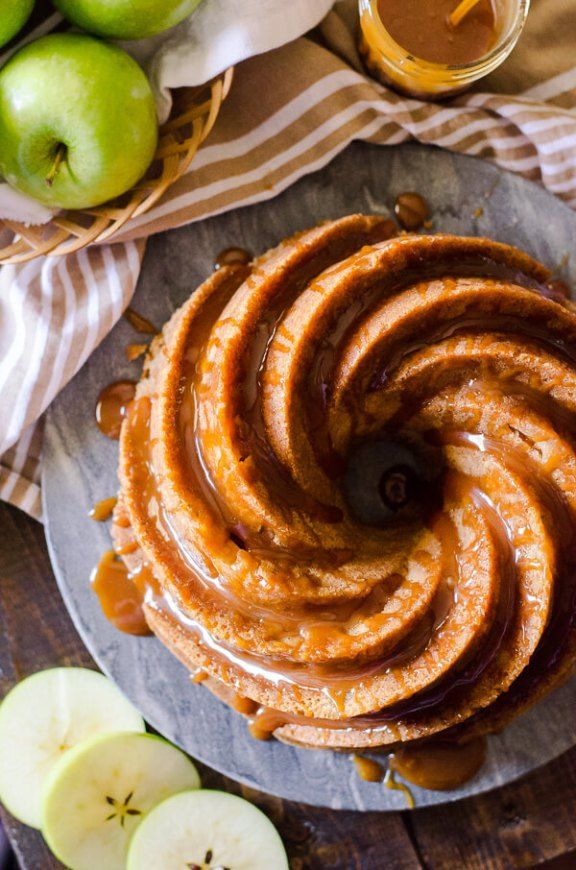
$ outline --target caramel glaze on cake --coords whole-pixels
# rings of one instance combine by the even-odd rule
[[[115,545],[142,591],[147,622],[156,635],[221,698],[254,718],[252,730],[300,745],[341,749],[388,748],[431,737],[475,737],[497,730],[566,677],[576,657],[576,367],[576,315],[545,267],[514,248],[485,239],[395,234],[397,228],[384,218],[354,215],[303,232],[251,263],[235,262],[216,271],[174,315],[154,344],[121,431],[120,494],[114,521]],[[414,495],[369,525],[352,508],[346,482],[355,459],[372,442],[378,451],[408,451],[422,471]],[[362,482],[369,499],[383,491],[377,473]]]

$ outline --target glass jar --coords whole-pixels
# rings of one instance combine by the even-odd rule
[[[474,82],[495,70],[508,56],[514,47],[523,29],[530,6],[530,0],[494,0],[496,9],[496,42],[489,52],[476,60],[460,65],[450,65],[431,62],[414,56],[396,42],[387,30],[379,13],[378,0],[359,0],[361,32],[360,48],[367,66],[371,73],[382,82],[407,95],[428,100],[453,95],[470,87]]]

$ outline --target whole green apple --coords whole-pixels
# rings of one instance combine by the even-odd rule
[[[35,0],[0,0],[0,48],[7,43],[21,30],[28,19],[33,9]]]
[[[86,35],[65,33],[46,36],[24,47],[0,71],[0,172],[11,185],[50,207],[79,209],[93,207],[126,192],[144,175],[154,156],[158,135],[155,105],[149,82],[141,69],[125,51]]]
[[[101,36],[118,39],[137,39],[154,35],[170,28],[184,20],[199,4],[200,0],[53,0],[54,4],[65,18],[77,26],[91,33]]]

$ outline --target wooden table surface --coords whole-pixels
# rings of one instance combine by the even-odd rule
[[[489,794],[444,807],[389,814],[344,812],[318,809],[270,797],[241,786],[200,765],[204,785],[241,793],[262,808],[278,827],[286,845],[293,870],[373,870],[415,868],[439,870],[491,870],[495,868],[576,868],[576,748],[524,780]],[[57,665],[94,666],[68,616],[55,583],[46,548],[42,526],[15,509],[0,504],[0,696],[16,682],[36,670]],[[0,806],[0,813],[23,870],[52,870],[61,866],[45,848],[40,835],[13,820]]]

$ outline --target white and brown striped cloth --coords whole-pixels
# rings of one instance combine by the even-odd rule
[[[356,2],[338,2],[317,33],[245,62],[237,68],[234,86],[209,141],[197,155],[190,170],[151,212],[129,223],[115,245],[94,247],[63,259],[43,259],[18,267],[0,269],[0,455],[0,497],[40,519],[41,416],[56,394],[74,375],[121,315],[135,289],[147,238],[151,234],[248,204],[271,198],[304,175],[323,167],[354,138],[386,145],[415,140],[482,157],[537,181],[576,209],[576,0],[533,0],[527,27],[514,53],[505,64],[470,93],[439,105],[405,99],[381,86],[363,72],[356,50]]]

